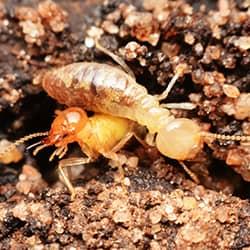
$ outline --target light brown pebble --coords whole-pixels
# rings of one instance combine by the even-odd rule
[[[143,5],[144,9],[148,10],[152,10],[161,8],[162,9],[165,4],[166,6],[167,1],[166,3],[166,0],[156,0],[158,1],[152,0],[144,0],[143,3]]]
[[[161,225],[162,224],[158,223],[151,226],[151,234],[155,234],[161,231],[162,230]]]
[[[180,46],[176,43],[173,43],[175,44],[165,42],[162,44],[162,48],[161,49],[164,54],[170,58],[171,58],[178,55],[178,54],[180,50]]]
[[[184,197],[183,200],[183,209],[186,210],[191,210],[196,208],[197,206],[197,202],[195,198],[193,197]]]
[[[179,232],[179,233],[183,238],[185,240],[189,242],[191,242],[196,243],[201,242],[205,239],[207,234],[206,232],[201,230],[201,228],[194,226],[196,225],[187,224],[186,225],[182,227],[182,228]]]
[[[130,179],[127,177],[125,177],[123,181],[124,185],[126,186],[130,186],[131,184]]]
[[[143,235],[144,235],[143,231],[142,231],[138,228],[134,228],[134,230],[133,228],[131,232],[132,236],[132,241],[135,243],[143,239]]]
[[[103,29],[100,28],[95,26],[91,26],[87,31],[87,34],[89,37],[98,39],[102,36],[104,32]]]
[[[208,46],[206,49],[203,57],[202,62],[206,64],[210,64],[212,61],[213,60],[217,60],[219,59],[221,55],[221,51],[219,47],[217,46]]]
[[[9,209],[5,208],[4,204],[1,203],[0,206],[0,221],[3,222],[3,221],[6,216],[8,212],[8,210]]]
[[[122,55],[127,59],[125,60],[132,60],[136,58],[141,55],[145,55],[147,51],[147,47],[146,46],[142,46],[138,43],[134,41],[130,41],[125,47],[126,48],[122,48],[119,50]]]
[[[243,122],[242,126],[242,130],[244,134],[249,135],[250,135],[250,122],[245,121],[247,122]]]
[[[48,224],[48,225],[52,223],[52,218],[51,214],[49,210],[44,204],[38,203],[34,203],[30,205],[29,206],[29,210],[31,213],[32,217],[34,217],[36,218],[44,224]]]
[[[30,165],[25,164],[22,169],[22,173],[19,176],[19,181],[16,185],[17,190],[21,193],[28,194],[29,192],[33,192],[34,193],[39,191],[43,189],[47,186],[47,183],[42,179],[42,175],[41,174],[37,169]]]
[[[106,16],[106,19],[116,23],[121,17],[121,11],[118,9],[116,9],[116,10],[110,13]]]
[[[218,208],[217,207],[215,214],[216,214],[216,218],[219,222],[224,223],[229,219],[230,215],[227,210],[226,210],[222,207]]]
[[[150,242],[150,249],[153,250],[161,250],[162,249],[160,245],[157,241],[153,240]]]
[[[102,27],[107,33],[112,34],[117,34],[119,31],[119,27],[110,21],[108,20],[107,20],[102,23]]]
[[[25,20],[27,21],[22,21],[19,23],[22,28],[24,35],[25,33],[25,38],[26,42],[31,43],[35,43],[39,44],[41,39],[45,34],[45,32],[44,28],[42,24],[38,22],[36,23],[29,20]]]
[[[131,219],[131,215],[129,211],[125,210],[119,210],[115,212],[113,216],[113,219],[115,223],[122,223],[129,222]]]
[[[14,144],[5,139],[4,139],[0,141],[0,154],[2,151],[3,155],[4,156],[0,157],[0,163],[6,164],[15,163],[21,160],[23,156],[22,154]],[[13,149],[5,153],[4,152],[8,147],[13,147]]]
[[[23,201],[20,202],[13,208],[12,212],[14,217],[18,218],[23,221],[25,221],[27,217],[29,214],[28,208],[26,203]]]
[[[67,12],[62,9],[59,5],[54,2],[50,0],[47,0],[40,3],[39,3],[38,7],[38,11],[43,20],[43,21],[47,22],[52,30],[53,31],[57,33],[57,32],[61,32],[68,26],[67,19],[68,15]]]
[[[235,115],[236,119],[238,119],[242,120],[248,118],[250,118],[250,93],[241,93],[239,97],[237,101],[236,100],[235,111]]]
[[[250,49],[250,36],[242,36],[240,37],[234,41],[234,45],[240,49],[244,51]]]
[[[125,200],[120,200],[120,199],[118,200],[114,200],[112,203],[111,207],[111,211],[113,211],[113,219],[115,223],[125,223],[131,220],[131,214]]]
[[[54,219],[53,224],[53,225],[55,228],[55,232],[59,234],[62,234],[64,231],[64,226],[62,222],[60,220]]]
[[[223,84],[222,86],[224,94],[229,97],[231,98],[235,98],[239,97],[240,93],[239,89],[235,86],[228,84]]]
[[[225,16],[230,14],[230,5],[228,0],[218,0],[218,8],[220,13]]]
[[[171,221],[175,221],[177,218],[177,217],[174,206],[171,205],[171,204],[167,204],[163,206],[164,212],[165,215],[167,219]]]
[[[20,22],[20,26],[22,27],[24,34],[26,34],[30,36],[31,38],[35,38],[34,39],[44,35],[45,33],[43,26],[39,23],[35,23],[29,20],[24,21]]]
[[[195,53],[199,56],[201,56],[204,50],[204,48],[201,43],[197,43],[196,45],[195,43],[194,49]]]
[[[190,45],[193,45],[195,41],[195,38],[193,34],[189,32],[186,34],[185,33],[184,40],[185,42]]]
[[[142,41],[149,42],[151,45],[156,46],[158,42],[160,37],[159,26],[152,14],[153,13],[145,12],[139,12],[133,11],[135,12],[132,12],[127,16],[125,20],[125,24],[129,26],[131,29],[131,35],[135,37],[139,40]]]
[[[35,22],[40,22],[40,20],[39,13],[34,9],[29,7],[19,6],[21,7],[16,7],[15,10],[15,15],[17,19],[22,20],[30,20],[32,22],[37,23]]]
[[[242,154],[240,154],[240,152],[236,149],[233,149],[229,150],[227,155],[226,162],[228,165],[233,166],[238,166],[242,165],[243,157],[242,159]]]
[[[158,209],[153,209],[153,210],[149,212],[149,218],[152,224],[156,224],[160,222],[162,218],[162,215],[160,210]]]

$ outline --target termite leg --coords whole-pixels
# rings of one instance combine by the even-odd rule
[[[116,55],[107,49],[102,46],[96,38],[95,42],[96,48],[103,52],[105,54],[112,58],[115,62],[121,66],[127,74],[128,73],[134,80],[135,78],[135,76],[133,72],[128,66],[124,60],[120,57]]]
[[[101,152],[102,155],[106,158],[112,161],[113,163],[109,164],[113,167],[118,168],[118,179],[117,177],[116,182],[120,183],[125,192],[126,192],[126,188],[124,184],[125,175],[124,170],[122,165],[126,162],[127,159],[125,155],[116,153],[117,152],[108,151],[110,152]]]
[[[188,110],[192,110],[196,108],[196,105],[190,102],[185,102],[181,103],[164,103],[159,105],[163,108],[172,109],[179,109]]]
[[[102,152],[102,155],[107,158],[114,161],[114,162],[118,163],[114,165],[118,165],[118,168],[120,179],[124,179],[124,171],[121,165],[117,162],[120,162],[121,157],[117,154],[118,151],[122,149],[127,142],[134,136],[134,133],[132,132],[128,132],[111,150],[112,151],[106,152]]]
[[[116,167],[118,167],[119,177],[119,179],[123,180],[125,176],[124,171],[122,167],[122,163],[126,161],[124,160],[120,161],[125,157],[121,157],[125,155],[123,155],[116,153],[121,150],[128,141],[133,137],[135,137],[143,146],[147,147],[146,143],[133,131],[129,131],[112,149],[108,152],[101,152],[102,155],[106,158],[112,160],[115,164]]]
[[[167,98],[174,85],[179,77],[179,74],[176,73],[171,80],[167,86],[167,88],[159,95],[155,95],[155,96],[158,100],[159,101],[163,100]]]
[[[179,164],[183,167],[184,170],[196,184],[199,184],[200,182],[196,174],[189,169],[185,164],[184,162],[180,161],[179,160]]]
[[[133,137],[141,144],[142,144],[146,149],[147,145],[135,132],[131,131],[130,131],[112,148],[111,152],[115,153],[122,149],[129,140]]]
[[[58,166],[59,174],[63,181],[67,187],[71,194],[71,199],[74,199],[76,194],[75,189],[72,184],[68,176],[69,175],[65,173],[64,169],[69,167],[76,166],[80,165],[87,164],[93,161],[91,158],[67,158],[69,159],[64,159],[60,161]]]

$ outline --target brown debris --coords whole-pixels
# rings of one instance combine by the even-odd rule
[[[158,23],[156,21],[151,13],[147,12],[131,12],[126,18],[124,22],[127,25],[131,28],[131,35],[135,37],[140,41],[146,41],[150,43],[151,45],[156,46],[158,42],[160,36]]]
[[[46,187],[47,185],[43,179],[41,174],[38,170],[33,167],[29,165],[24,165],[22,169],[22,173],[19,176],[19,181],[16,185],[16,189],[21,193],[26,194],[26,195],[31,192],[34,193],[38,193],[36,192],[40,191]]]
[[[110,21],[106,20],[108,21],[104,21],[102,25],[102,27],[104,30],[105,31],[110,34],[116,34],[120,31],[119,30],[118,26],[117,26]]]
[[[221,49],[217,46],[207,46],[202,59],[202,62],[206,64],[210,64],[212,61],[213,60],[218,60],[220,57],[221,53]]]
[[[243,120],[250,117],[250,94],[248,93],[242,93],[233,103],[229,100],[222,106],[222,110],[229,115],[234,115],[236,119]]]
[[[68,14],[57,4],[54,2],[50,0],[48,0],[41,2],[38,6],[38,11],[40,15],[44,22],[48,24],[52,30],[52,31],[57,32],[55,33],[61,32],[68,26],[67,22],[67,18]]]
[[[41,45],[43,39],[45,34],[45,30],[42,24],[42,21],[37,11],[29,7],[17,7],[15,10],[15,14],[17,18],[18,20],[19,18],[19,25],[21,26],[22,30],[25,35],[25,39],[27,43],[35,43],[39,45]]]
[[[244,51],[250,49],[250,36],[243,36],[241,37],[237,38],[239,39],[234,40],[234,45],[240,49]]]
[[[241,175],[244,179],[245,180],[249,182],[250,180],[250,145],[243,145],[235,149],[231,149],[229,150],[227,155],[226,162],[229,166],[233,167],[234,170]]]
[[[47,24],[51,28],[54,33],[62,32],[67,26],[67,14],[64,10],[51,0],[42,1],[38,6],[37,10],[30,7],[16,7],[15,12],[16,17],[19,21],[19,25],[21,26],[22,30],[25,35],[25,39],[27,43],[35,43],[40,46],[45,38],[45,30]]]
[[[142,46],[136,42],[134,41],[130,41],[125,47],[120,49],[119,51],[122,56],[128,61],[130,61],[137,58],[141,56],[145,56],[147,52],[147,48],[146,46]]]

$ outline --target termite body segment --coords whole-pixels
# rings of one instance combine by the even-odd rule
[[[43,87],[48,94],[59,102],[70,107],[80,107],[86,110],[90,110],[95,112],[102,113],[129,119],[147,127],[151,133],[157,132],[159,128],[169,120],[173,119],[168,110],[161,108],[158,100],[153,96],[149,95],[146,88],[140,85],[129,75],[116,67],[105,64],[83,62],[81,63],[74,63],[48,72],[43,79]]]
[[[51,161],[56,155],[60,159],[66,154],[69,144],[73,142],[77,142],[86,156],[81,158],[72,158],[64,159],[59,162],[59,172],[64,182],[70,191],[73,199],[75,195],[75,190],[70,181],[64,169],[65,168],[71,166],[89,163],[94,161],[101,155],[114,161],[119,163],[119,156],[116,152],[129,140],[133,134],[133,121],[126,119],[103,114],[95,114],[89,118],[85,111],[78,107],[71,107],[57,113],[57,115],[52,124],[47,137],[42,140],[42,145],[38,146],[34,151],[34,156],[41,150],[46,147],[53,146],[57,147],[50,157]],[[121,174],[123,174],[120,164],[118,165]]]
[[[103,114],[95,114],[89,118],[85,111],[78,107],[70,107],[63,111],[59,111],[51,126],[48,136],[42,141],[43,145],[40,147],[50,146],[54,146],[57,148],[54,155],[58,155],[62,159],[62,152],[66,153],[68,144],[75,142],[79,144],[82,150],[90,159],[95,160],[99,157],[100,154],[106,155],[112,152],[113,148],[129,134],[132,130],[133,122],[127,119],[112,116]],[[34,152],[36,153],[40,151],[39,147]]]
[[[194,121],[187,119],[175,119],[170,113],[168,109],[161,107],[159,101],[156,96],[148,94],[147,89],[139,84],[129,75],[123,71],[115,67],[104,64],[83,62],[72,64],[47,72],[43,79],[43,87],[48,94],[59,102],[70,107],[79,107],[83,109],[128,119],[134,121],[143,126],[146,126],[150,133],[157,133],[156,144],[158,150],[166,156],[179,160],[184,160],[192,158],[202,148],[202,143],[198,125]]]

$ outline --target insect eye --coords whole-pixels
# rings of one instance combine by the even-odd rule
[[[81,120],[81,116],[79,112],[75,111],[71,112],[70,112],[66,114],[66,118],[69,124],[76,123],[77,123]]]

